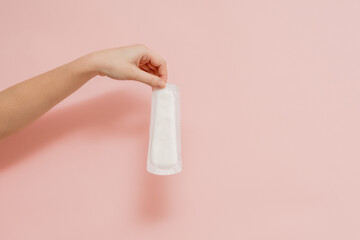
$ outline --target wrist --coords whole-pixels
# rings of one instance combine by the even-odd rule
[[[74,63],[77,64],[81,73],[86,76],[90,79],[98,75],[101,75],[101,73],[99,65],[93,53],[91,53],[86,55],[85,55],[75,60]]]

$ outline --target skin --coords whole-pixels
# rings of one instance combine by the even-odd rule
[[[167,80],[167,71],[166,62],[156,53],[145,46],[140,44],[116,48],[106,49],[90,53],[84,56],[78,58],[73,61],[14,85],[0,92],[0,140],[24,127],[38,118],[64,99],[77,90],[95,76],[106,76],[118,80],[133,80],[145,83],[152,87],[162,88],[165,87]]]

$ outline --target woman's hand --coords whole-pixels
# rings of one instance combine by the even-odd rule
[[[164,87],[167,80],[167,75],[166,62],[158,55],[143,45],[134,45],[126,47],[107,49],[87,54],[73,61],[14,85],[0,92],[0,139],[5,137],[22,128],[42,115],[58,103],[78,89],[96,75],[107,76],[114,79],[123,80],[135,80],[146,83],[151,86],[160,88]]]
[[[133,80],[140,81],[153,87],[164,88],[167,81],[167,68],[165,60],[157,54],[145,46],[140,44],[102,50],[88,54],[94,64],[95,71],[101,76],[105,76],[119,80]]]

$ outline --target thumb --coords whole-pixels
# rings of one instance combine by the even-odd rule
[[[133,76],[134,80],[142,82],[152,87],[156,87],[161,88],[165,87],[165,83],[160,77],[149,73],[138,68],[135,69]]]

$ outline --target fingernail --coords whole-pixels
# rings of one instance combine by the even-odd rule
[[[162,88],[165,87],[165,82],[163,81],[159,81],[158,83],[158,87]]]

